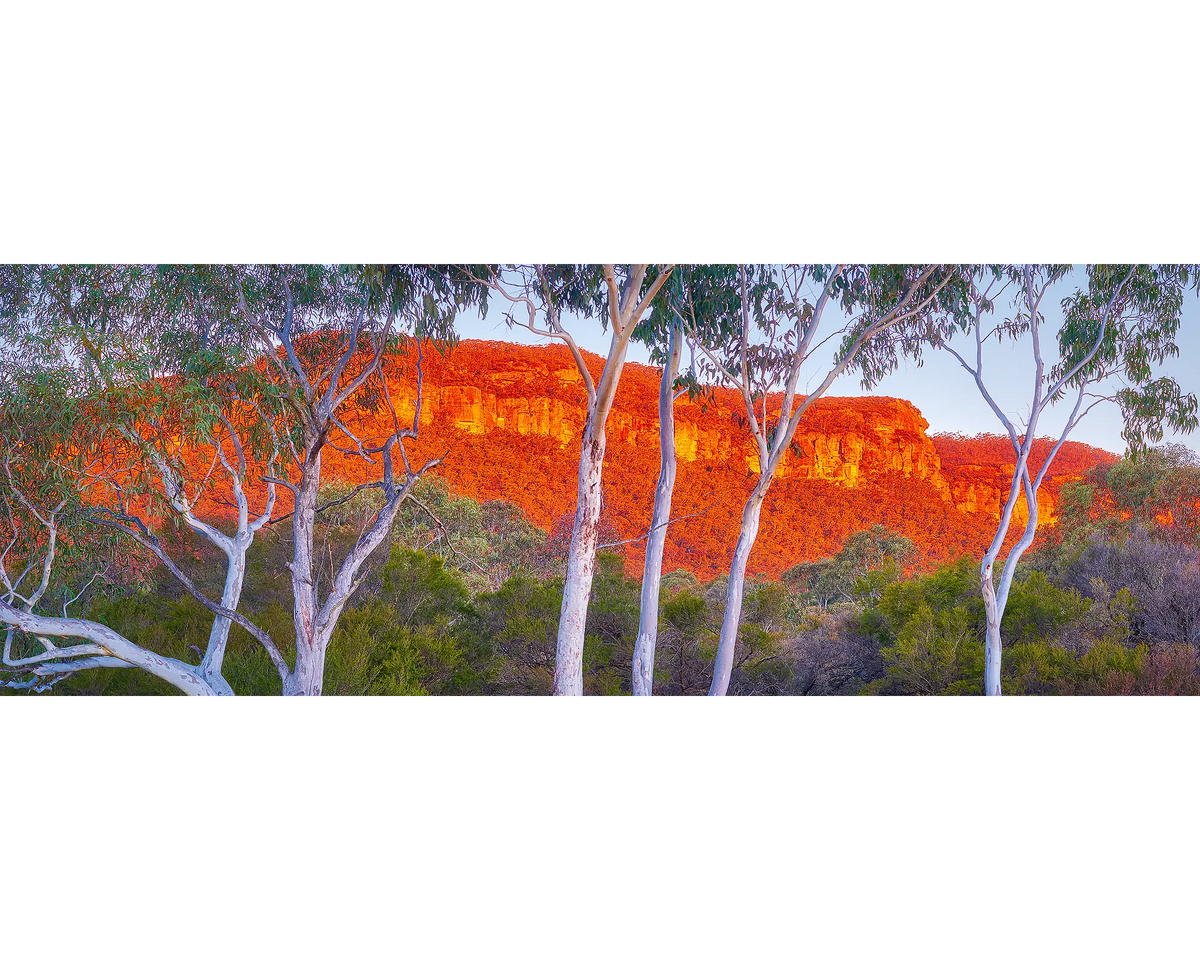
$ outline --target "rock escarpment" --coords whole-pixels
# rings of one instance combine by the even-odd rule
[[[777,479],[819,480],[855,489],[887,473],[928,483],[939,498],[963,512],[998,518],[1012,478],[1011,453],[1002,437],[929,436],[929,423],[909,401],[884,397],[822,398],[805,417],[777,473]],[[489,341],[464,341],[447,357],[427,358],[421,425],[444,424],[469,435],[484,436],[497,432],[549,438],[564,446],[577,442],[584,428],[585,388],[566,348],[521,346]],[[676,448],[680,461],[738,464],[757,474],[758,458],[745,427],[740,398],[731,390],[717,390],[708,403],[684,397],[676,404]],[[607,427],[609,443],[657,446],[657,369],[628,364]],[[1039,494],[1039,522],[1052,522],[1058,491],[1066,481],[1082,475],[1078,453],[1064,471],[1053,471]],[[396,378],[393,383],[400,419],[412,419],[417,396],[412,378]],[[1069,444],[1089,452],[1094,463],[1113,459],[1106,452]],[[601,359],[589,356],[594,376],[599,374]],[[977,447],[977,463],[961,448]],[[949,451],[951,464],[943,465],[941,455]],[[1023,502],[1015,513],[1024,522]]]
[[[1011,479],[1011,449],[1006,438],[932,435],[921,412],[906,400],[881,397],[821,398],[805,415],[766,502],[751,571],[777,575],[792,564],[836,553],[849,534],[879,522],[913,539],[930,562],[943,562],[965,552],[978,555],[990,539]],[[586,413],[585,386],[565,346],[530,347],[498,342],[465,341],[445,355],[425,351],[420,439],[414,445],[414,455],[447,456],[439,471],[458,492],[480,499],[503,499],[518,504],[534,522],[548,529],[574,511],[579,448]],[[704,398],[684,398],[676,403],[676,447],[679,459],[674,516],[665,562],[709,577],[723,571],[736,538],[741,509],[760,469],[739,394],[720,388]],[[623,373],[609,420],[604,484],[605,514],[624,539],[645,533],[658,471],[658,369],[629,363]],[[1113,459],[1109,453],[1070,443],[1060,453],[1039,497],[1039,525],[1053,523],[1058,490],[1093,464]],[[390,389],[401,420],[411,421],[416,405],[415,356],[395,365]],[[631,571],[640,563],[639,542],[626,548]],[[600,376],[602,358],[586,355],[593,378]],[[359,462],[345,461],[346,478],[358,480]],[[1018,505],[1015,528],[1025,523],[1024,505]],[[339,470],[338,458],[331,455],[330,470]]]

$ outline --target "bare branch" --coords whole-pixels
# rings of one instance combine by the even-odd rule
[[[636,537],[624,540],[597,544],[597,549],[607,548],[639,542],[649,538],[656,530],[664,528],[674,523],[704,515],[711,508],[707,507],[702,510],[689,514],[671,518],[649,528],[646,533]]]

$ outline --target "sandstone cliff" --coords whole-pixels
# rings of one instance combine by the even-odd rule
[[[823,398],[807,413],[772,487],[751,569],[776,575],[792,563],[833,553],[850,533],[880,521],[914,539],[930,560],[943,561],[963,552],[977,553],[990,538],[1012,475],[1006,438],[930,435],[928,423],[910,402],[885,397]],[[440,471],[458,491],[482,499],[505,499],[519,504],[533,521],[547,528],[574,510],[578,444],[585,422],[585,388],[565,346],[526,347],[500,342],[465,341],[445,355],[425,353],[420,451],[449,455]],[[676,404],[676,446],[680,461],[674,513],[695,515],[672,529],[666,560],[708,576],[721,572],[736,536],[740,509],[759,468],[738,394],[719,389],[703,401],[681,400]],[[625,538],[644,533],[658,470],[657,369],[629,363],[623,374],[609,421],[604,487],[606,515]],[[1040,524],[1053,523],[1057,494],[1063,484],[1111,455],[1076,443],[1062,451],[1039,498]],[[411,420],[417,399],[412,362],[398,367],[390,385],[400,418]],[[600,374],[602,358],[587,356],[594,378]],[[1023,503],[1016,512],[1017,526],[1024,523]],[[631,549],[631,563],[640,562],[636,543]]]
[[[804,422],[777,473],[778,478],[818,479],[855,487],[884,470],[929,482],[949,500],[950,487],[942,476],[937,451],[926,433],[928,423],[909,402],[887,398],[870,398],[864,401],[824,401]],[[519,384],[532,395],[513,396],[483,386],[452,384],[453,371],[442,370],[442,382],[428,389],[423,399],[421,424],[444,422],[465,433],[482,436],[496,431],[549,437],[566,446],[579,440],[584,426],[584,390],[567,398],[537,394],[540,378],[534,373],[520,381],[511,373],[494,375],[486,380],[509,387]],[[719,403],[715,417],[699,403],[683,398],[676,405],[676,450],[681,461],[739,461],[756,474],[759,470],[758,458],[747,439],[733,424],[738,408]],[[658,417],[632,412],[620,394],[606,425],[609,443],[658,443]],[[409,380],[393,382],[400,419],[412,419],[417,393]],[[574,382],[567,371],[549,371],[559,384]],[[627,370],[627,379],[642,372]],[[469,342],[458,349],[474,346]]]
[[[779,479],[821,480],[853,488],[890,473],[928,483],[939,497],[965,513],[999,517],[1012,475],[1007,442],[998,437],[929,436],[929,425],[918,409],[906,400],[881,397],[823,399],[807,414],[778,472]],[[482,436],[496,432],[547,437],[564,446],[577,442],[584,426],[584,387],[567,351],[556,347],[524,347],[498,342],[466,341],[458,345],[449,358],[426,359],[426,385],[421,424],[444,423],[467,434]],[[680,461],[738,463],[757,474],[758,457],[740,420],[741,399],[730,390],[717,390],[712,404],[682,398],[676,405],[676,448]],[[657,370],[629,363],[607,426],[609,443],[657,445]],[[1088,464],[1064,451],[1071,463],[1064,470],[1052,472],[1039,494],[1040,521],[1052,522],[1058,489],[1069,479],[1077,479]],[[415,383],[408,377],[392,381],[401,419],[412,418],[416,398]],[[977,463],[955,450],[952,466],[944,468],[938,449],[982,444]],[[1086,448],[1085,462],[1112,460],[1105,452]],[[592,359],[599,374],[600,358]],[[1024,518],[1022,503],[1016,512]]]

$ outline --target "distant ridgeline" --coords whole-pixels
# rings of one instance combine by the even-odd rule
[[[978,556],[989,541],[1012,475],[1012,452],[1006,437],[927,434],[928,423],[910,402],[882,397],[821,399],[804,418],[767,498],[750,571],[776,576],[792,565],[836,553],[851,533],[881,523],[915,541],[922,553],[922,565],[946,562],[965,552]],[[565,345],[531,347],[491,341],[464,341],[445,355],[426,348],[420,438],[408,447],[420,459],[449,452],[438,472],[457,493],[481,500],[500,499],[518,504],[533,522],[547,529],[575,507],[579,443],[584,421],[585,388]],[[739,395],[719,388],[706,404],[685,398],[676,403],[678,474],[664,569],[686,568],[704,579],[726,571],[738,530],[741,510],[758,468]],[[623,541],[646,533],[659,467],[657,416],[659,369],[627,363],[609,420],[604,482],[604,515]],[[1078,443],[1064,445],[1039,494],[1039,525],[1053,524],[1059,490],[1095,465],[1117,460],[1111,453]],[[415,354],[392,366],[391,389],[399,417],[411,422],[416,398]],[[327,450],[325,476],[353,482],[378,479],[362,461]],[[641,570],[641,542],[625,547],[629,572]],[[1039,467],[1051,441],[1035,445],[1034,468]],[[372,430],[369,414],[358,423],[361,438],[384,429]],[[1015,539],[1026,517],[1023,499],[1016,508]],[[588,366],[598,379],[603,359],[587,353]]]

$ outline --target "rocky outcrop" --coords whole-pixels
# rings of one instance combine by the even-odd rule
[[[420,423],[443,422],[468,434],[482,435],[497,431],[549,437],[564,445],[579,441],[585,421],[585,389],[569,356],[555,357],[537,349],[468,341],[456,347],[456,357],[465,353],[525,351],[529,358],[526,370],[483,371],[478,356],[467,367],[476,371],[472,384],[459,383],[455,368],[443,362],[427,373]],[[936,449],[927,435],[928,423],[910,402],[889,398],[831,398],[818,401],[805,417],[778,471],[776,477],[824,481],[855,488],[882,471],[931,483],[945,500],[952,500],[950,487],[942,475]],[[743,423],[739,397],[719,390],[709,404],[682,399],[676,405],[676,450],[681,461],[743,462],[749,472],[759,472],[758,459]],[[609,442],[658,445],[657,402],[636,409],[628,392],[619,392],[607,424]],[[391,384],[400,419],[411,420],[416,404],[415,384],[409,379],[397,379]],[[658,370],[629,364],[622,381],[652,378],[657,392]],[[568,363],[568,368],[545,363],[547,359]]]
[[[941,476],[938,454],[925,432],[928,425],[917,409],[906,401],[887,398],[830,399],[818,401],[804,417],[778,470],[777,477],[824,481],[854,488],[882,472],[930,482],[948,499],[950,490]],[[681,401],[677,408],[676,447],[680,458],[688,461],[742,457],[749,471],[760,472],[758,456],[748,441],[748,431],[740,422],[740,408],[720,408],[728,427],[719,428],[696,418],[696,405]]]
[[[883,397],[821,398],[806,414],[778,472],[779,496],[811,498],[816,489],[803,484],[822,483],[824,503],[836,502],[839,487],[856,504],[898,484],[911,484],[928,517],[931,510],[959,516],[985,540],[1009,490],[1011,449],[1006,438],[929,435],[929,423],[909,401]],[[506,437],[544,438],[538,462],[528,461],[529,476],[521,490],[546,489],[545,469],[569,474],[586,418],[584,382],[565,346],[525,347],[507,343],[466,341],[446,355],[425,353],[422,436],[450,442],[453,434],[477,438],[490,451]],[[721,488],[752,482],[759,468],[739,394],[720,388],[701,399],[683,398],[676,404],[676,447],[682,468],[690,464]],[[658,369],[628,363],[607,424],[610,460],[626,449],[644,458],[637,482],[652,485],[658,438],[657,411]],[[1053,524],[1060,487],[1110,455],[1079,444],[1067,444],[1039,493],[1039,525]],[[390,386],[400,419],[411,420],[417,402],[412,368],[398,371]],[[586,355],[594,379],[601,373],[602,358]],[[1014,509],[1016,526],[1024,525],[1026,513],[1023,501]],[[461,482],[471,485],[468,463],[457,468]],[[474,467],[486,474],[493,466]]]
[[[998,519],[1001,515],[1004,503],[1011,489],[1013,468],[987,464],[963,465],[954,471],[954,479],[950,482],[951,500],[959,510],[969,514],[980,514]],[[1058,493],[1065,482],[1079,478],[1060,475],[1043,481],[1037,495],[1039,526],[1055,524]],[[1028,518],[1028,509],[1023,495],[1020,495],[1013,512],[1014,522],[1022,526]]]

